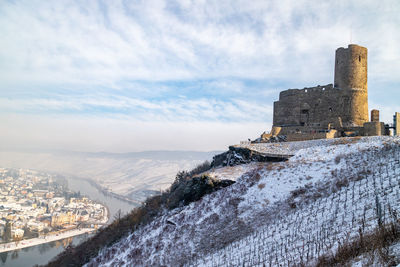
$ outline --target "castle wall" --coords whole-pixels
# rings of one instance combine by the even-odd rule
[[[366,95],[358,90],[344,90],[335,88],[330,84],[328,85],[302,89],[289,89],[280,93],[279,101],[274,102],[274,109],[273,126],[307,126],[327,128],[330,123],[331,127],[339,128],[345,126],[362,126],[364,122],[368,122],[368,112],[365,118],[365,109],[368,110]]]
[[[336,130],[331,130],[331,131],[324,133],[317,132],[315,133],[298,133],[290,134],[286,135],[286,141],[290,142],[295,141],[313,140],[320,139],[330,139],[338,137],[337,132]]]
[[[288,127],[283,127],[279,133],[281,135],[287,136],[286,137],[286,141],[300,141],[305,140],[324,139],[328,139],[338,137],[338,133],[337,131],[333,129],[329,130],[323,130],[319,127],[296,126],[290,126]]]
[[[280,95],[279,101],[274,102],[274,113],[273,126],[319,126],[326,127],[338,117],[337,113],[338,109],[335,108],[336,104],[336,95],[338,94],[338,90],[332,88],[332,84],[325,86],[300,89],[291,89],[281,92]]]
[[[300,89],[291,89],[280,92],[279,101],[274,102],[274,111],[273,126],[303,126],[328,128],[328,126],[336,128],[349,127],[362,127],[364,123],[369,121],[368,106],[367,77],[367,49],[357,45],[349,45],[348,48],[340,48],[336,50],[335,75],[335,85],[329,84],[329,85]]]
[[[371,122],[368,122],[364,123],[364,131],[363,135],[368,136],[378,136],[385,135],[385,127],[383,122],[375,121]]]

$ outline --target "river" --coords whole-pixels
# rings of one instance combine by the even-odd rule
[[[37,264],[41,265],[45,264],[61,252],[70,244],[76,245],[85,240],[93,234],[84,234],[84,235],[68,238],[61,240],[35,246],[14,251],[0,253],[0,266],[15,267],[28,267]],[[123,215],[125,214],[135,207],[135,205],[121,200],[109,195],[105,195],[99,190],[86,181],[67,177],[69,189],[76,192],[80,191],[81,194],[86,196],[107,206],[110,213],[110,219],[111,221],[120,209]]]

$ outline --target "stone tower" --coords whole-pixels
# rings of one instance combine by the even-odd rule
[[[371,122],[379,122],[379,110],[374,109],[372,110],[371,111]]]
[[[367,48],[353,44],[352,44],[345,48],[340,48],[336,49],[334,83],[334,87],[345,91],[341,100],[343,108],[349,111],[348,113],[348,117],[344,119],[354,126],[363,126],[363,123],[368,122],[368,101],[367,78]]]

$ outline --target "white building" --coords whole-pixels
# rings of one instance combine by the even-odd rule
[[[22,239],[24,235],[24,230],[22,229],[12,229],[11,231],[11,235],[12,239]]]

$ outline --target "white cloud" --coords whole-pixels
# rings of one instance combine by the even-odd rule
[[[385,98],[400,99],[400,92],[394,89],[400,81],[400,30],[400,4],[397,0],[373,1],[309,1],[303,0],[261,1],[192,1],[188,0],[174,1],[149,0],[145,1],[57,1],[23,0],[18,1],[1,1],[0,6],[0,115],[4,117],[3,143],[42,145],[74,146],[74,141],[89,149],[118,150],[125,149],[123,143],[132,143],[132,150],[137,150],[145,144],[150,148],[172,147],[204,148],[237,141],[248,136],[254,137],[269,127],[272,119],[272,102],[277,99],[279,90],[333,83],[334,50],[351,42],[369,47],[369,95],[391,93]],[[369,100],[384,113],[390,113],[399,108],[382,98]],[[180,137],[179,145],[169,131]],[[386,119],[392,115],[381,115]]]
[[[398,12],[400,8],[397,1],[387,1],[381,4],[374,1],[336,1],[332,2],[284,1],[274,2],[254,1],[250,4],[246,1],[193,1],[189,2],[157,1],[136,1],[125,3],[118,1],[107,2],[104,8],[98,1],[60,1],[54,2],[32,1],[3,2],[1,7],[0,32],[4,38],[0,45],[2,79],[36,80],[49,82],[86,82],[99,84],[127,79],[166,80],[235,76],[244,78],[302,80],[315,83],[319,79],[331,79],[333,51],[336,47],[349,44],[351,32],[353,41],[368,47],[373,52],[371,65],[389,66],[384,74],[376,70],[377,74],[386,77],[394,77],[394,68],[399,66],[399,53],[397,46],[400,37]]]
[[[125,116],[135,120],[139,120],[147,122],[154,121],[184,122],[191,121],[208,121],[212,122],[219,121],[235,122],[250,121],[268,121],[268,118],[272,117],[272,105],[246,101],[232,99],[225,101],[204,98],[194,99],[179,98],[168,100],[151,101],[143,99],[133,98],[122,96],[108,96],[93,97],[87,96],[81,96],[77,97],[64,99],[46,99],[40,98],[18,99],[0,98],[0,112],[5,113],[30,113],[44,115],[54,113],[66,113],[76,117],[83,116],[87,114],[94,116],[106,117],[118,117]]]

